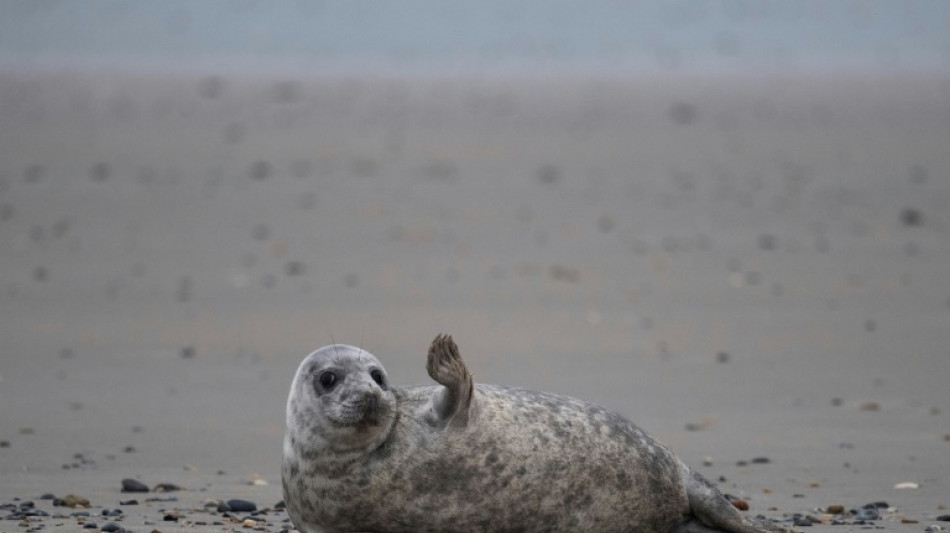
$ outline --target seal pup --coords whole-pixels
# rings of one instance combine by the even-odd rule
[[[545,531],[669,533],[760,533],[786,530],[766,521],[756,522],[741,515],[713,486],[630,421],[611,411],[565,396],[499,386],[475,384],[451,336],[438,335],[431,344],[426,365],[429,376],[440,385],[409,388],[393,388],[381,363],[369,352],[339,343],[312,352],[299,366],[290,389],[282,467],[282,482],[287,511],[296,528],[305,533],[344,532],[538,532]]]

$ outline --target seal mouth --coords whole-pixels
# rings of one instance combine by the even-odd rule
[[[368,395],[358,401],[351,403],[343,403],[333,402],[336,408],[334,412],[328,412],[326,417],[332,426],[338,428],[369,428],[381,425],[383,419],[389,411],[388,406],[374,395]]]

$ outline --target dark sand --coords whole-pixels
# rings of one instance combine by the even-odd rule
[[[425,384],[424,357],[429,341],[439,332],[453,333],[477,380],[561,392],[615,408],[667,443],[688,463],[760,513],[774,518],[883,501],[891,507],[874,525],[893,531],[920,531],[950,511],[950,82],[944,79],[839,79],[449,80],[309,79],[7,72],[0,79],[0,504],[29,500],[57,517],[0,521],[1,531],[78,531],[73,511],[36,498],[76,494],[90,499],[93,513],[121,507],[121,527],[134,532],[244,529],[202,509],[207,501],[244,497],[264,509],[281,501],[279,467],[285,396],[296,365],[310,350],[333,341],[361,345],[381,358],[396,384]],[[122,478],[180,485],[179,492],[141,495],[119,493]],[[265,532],[290,527],[281,511],[261,516]],[[853,525],[814,527],[810,531],[863,531]],[[164,509],[181,511],[179,522],[163,521]]]

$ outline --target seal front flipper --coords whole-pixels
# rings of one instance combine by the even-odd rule
[[[432,407],[437,425],[449,425],[460,427],[466,426],[474,407],[473,402],[474,384],[472,376],[467,369],[459,353],[458,348],[451,336],[444,334],[439,334],[432,342],[429,349],[426,368],[430,377],[445,387],[436,393],[432,400]]]

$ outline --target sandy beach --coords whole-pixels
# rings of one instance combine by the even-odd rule
[[[361,346],[379,356],[397,386],[428,383],[423,363],[429,342],[438,332],[452,333],[478,382],[516,385],[579,397],[615,409],[650,432],[726,492],[747,501],[752,513],[779,519],[801,514],[824,520],[809,531],[924,531],[950,510],[950,81],[924,77],[703,77],[587,78],[293,77],[6,70],[0,73],[0,519],[0,530],[9,532],[99,530],[108,522],[132,532],[254,530],[275,532],[292,527],[282,510],[279,467],[286,395],[296,366],[309,351],[333,341]],[[126,478],[179,487],[172,492],[122,493]],[[252,500],[260,511],[224,515],[216,503],[233,499]],[[53,502],[70,494],[88,499],[89,518]],[[886,501],[867,524],[847,511]],[[29,501],[48,516],[26,516]]]

